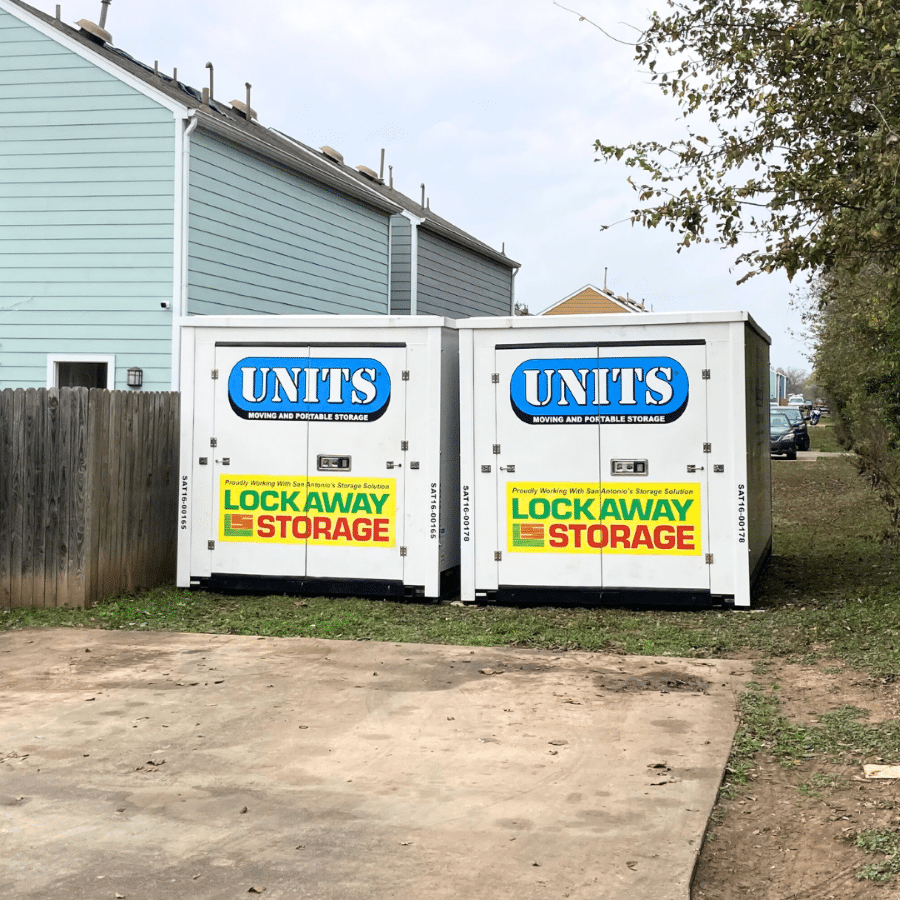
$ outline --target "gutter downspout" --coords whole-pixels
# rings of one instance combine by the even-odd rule
[[[175,198],[173,270],[172,330],[171,341],[171,391],[180,391],[181,339],[180,319],[187,314],[189,228],[189,204],[190,136],[200,122],[192,109],[186,117],[175,120],[184,126],[176,142],[175,175]]]
[[[418,217],[406,210],[402,210],[401,214],[411,222],[410,235],[410,316],[417,315],[417,298],[418,256],[418,226],[424,222],[425,218]]]
[[[511,270],[512,274],[510,286],[510,315],[515,317],[515,279],[521,267],[516,267]]]

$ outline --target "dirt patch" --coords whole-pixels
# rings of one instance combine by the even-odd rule
[[[710,682],[691,674],[664,668],[663,669],[649,670],[638,675],[619,673],[604,673],[596,677],[595,684],[600,689],[616,692],[659,692],[663,693],[679,691],[683,692],[706,693]]]
[[[859,763],[827,759],[824,753],[786,769],[763,750],[758,753],[749,783],[717,801],[695,875],[691,900],[743,900],[751,896],[757,900],[861,900],[879,892],[879,884],[855,877],[865,866],[884,859],[864,852],[853,844],[855,834],[872,829],[900,829],[900,784],[894,781],[865,780]],[[833,663],[823,662],[813,666],[783,664],[770,666],[757,680],[764,685],[778,684],[783,714],[792,722],[807,725],[818,723],[820,716],[839,707],[854,706],[868,711],[867,725],[896,718],[899,699],[897,685]],[[896,879],[885,888],[885,895],[896,896]]]

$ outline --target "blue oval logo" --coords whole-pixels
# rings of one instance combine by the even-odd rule
[[[510,396],[512,408],[519,418],[530,424],[657,424],[671,422],[680,417],[688,404],[689,382],[685,367],[670,357],[633,357],[601,358],[591,357],[562,359],[531,359],[520,364],[511,375]]]
[[[369,358],[249,357],[239,361],[232,369],[228,381],[228,395],[232,408],[237,415],[247,419],[294,421],[299,420],[324,421],[371,422],[381,417],[387,409],[391,392],[391,378],[385,366],[376,360]]]

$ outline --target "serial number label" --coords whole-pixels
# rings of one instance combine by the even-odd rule
[[[737,524],[738,542],[744,544],[747,539],[747,519],[746,496],[746,489],[744,484],[738,484]]]
[[[471,515],[470,502],[470,488],[467,484],[462,487],[462,526],[463,542],[470,542]]]
[[[433,482],[431,484],[430,524],[430,535],[431,539],[438,539],[438,488],[437,483]]]
[[[182,476],[181,483],[180,526],[180,530],[187,530],[188,506],[188,476]]]

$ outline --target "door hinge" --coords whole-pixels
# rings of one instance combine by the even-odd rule
[[[495,551],[494,556],[494,560],[497,561],[501,561],[502,559],[502,552],[498,550],[499,551]]]
[[[208,544],[208,549],[210,550],[214,550],[215,548],[215,541],[209,539]]]
[[[402,545],[399,549],[400,555],[402,557],[406,557],[407,555],[407,547]]]
[[[702,379],[705,380],[709,380],[710,378],[710,369],[703,369],[702,372]]]
[[[217,447],[217,439],[213,436],[210,440],[210,447],[215,448]]]
[[[711,553],[707,553],[709,554],[705,554],[705,562],[708,566],[714,563],[714,555]]]
[[[498,455],[501,453],[501,445],[499,444],[494,444],[493,447],[493,454]]]
[[[207,465],[208,463],[208,457],[200,457],[199,460],[199,465]]]
[[[401,451],[407,451],[408,449],[408,441],[405,440],[401,441],[400,446]]]
[[[408,370],[404,370],[402,371],[401,380],[404,381],[409,381],[410,377],[410,371]]]
[[[211,370],[211,379],[213,380],[217,380],[219,376],[219,371],[218,369],[215,369]]]
[[[500,377],[499,378],[499,373],[492,373],[491,378],[492,383],[497,384],[499,383]]]
[[[711,443],[704,443],[703,446],[703,452],[706,453],[711,453]]]

